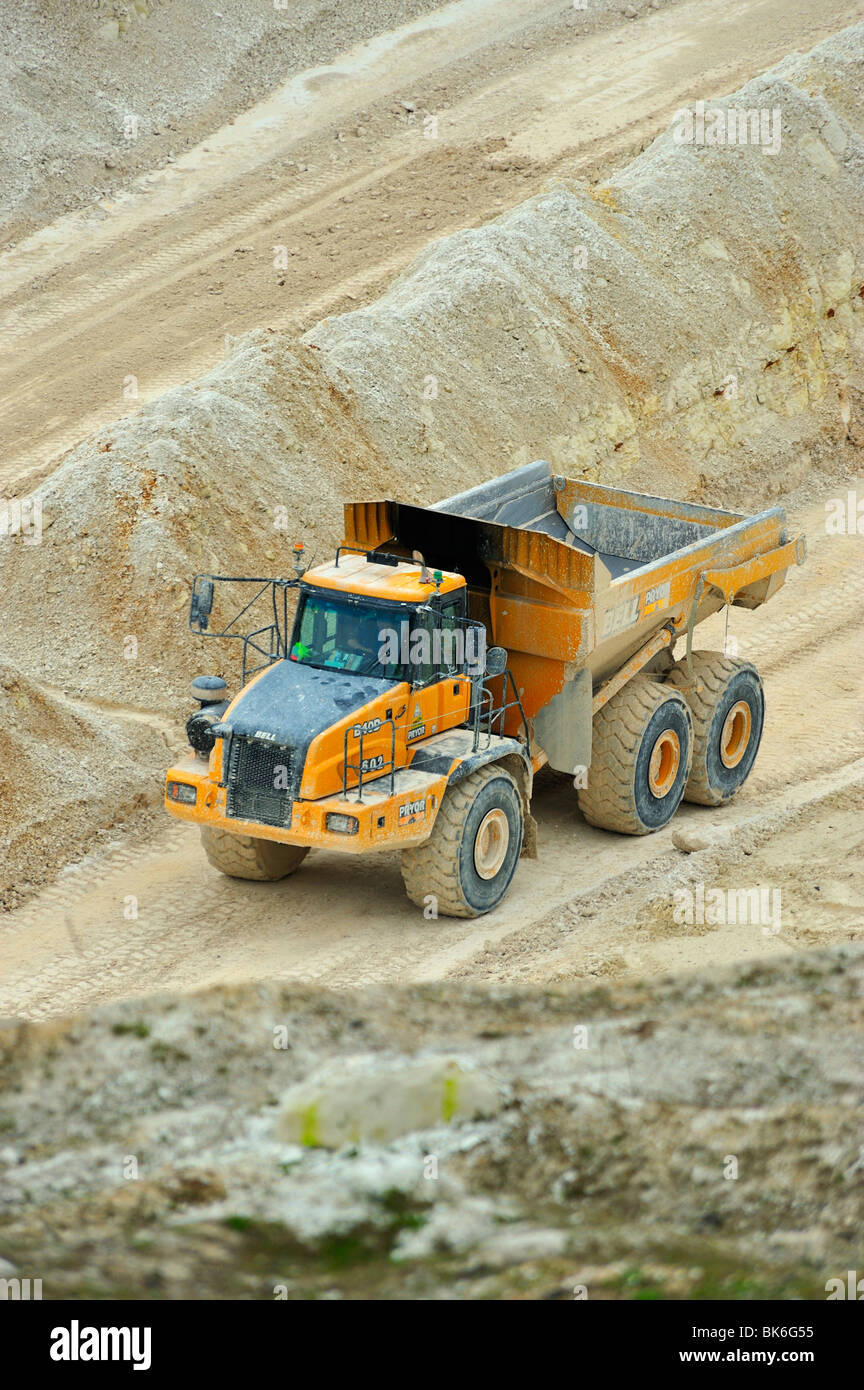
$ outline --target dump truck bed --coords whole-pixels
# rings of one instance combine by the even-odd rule
[[[548,464],[538,461],[425,509],[393,501],[349,504],[345,510],[347,541],[372,549],[383,546],[421,552],[429,563],[464,572],[471,590],[491,595],[493,637],[502,646],[552,658],[588,662],[599,678],[628,646],[637,647],[653,627],[678,619],[694,598],[702,576],[697,621],[727,601],[755,608],[780,587],[790,564],[803,561],[803,536],[788,537],[783,507],[774,507],[753,516],[553,476]],[[566,610],[567,620],[549,627],[532,603]],[[525,613],[494,599],[497,591],[527,602]]]
[[[756,608],[780,588],[790,565],[804,562],[804,537],[788,535],[783,507],[774,507],[752,516],[555,476],[546,462],[536,462],[426,508],[390,500],[348,504],[345,509],[346,542],[371,550],[382,547],[408,555],[419,550],[428,563],[465,574],[474,616],[487,623],[493,643],[505,647],[527,716],[540,716],[535,731],[542,746],[551,741],[549,719],[585,718],[585,699],[560,701],[551,714],[542,714],[577,676],[594,694],[657,635],[668,644],[727,603]]]

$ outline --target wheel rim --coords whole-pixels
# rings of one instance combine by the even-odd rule
[[[666,796],[675,784],[681,759],[681,747],[679,737],[673,729],[666,729],[659,736],[653,747],[648,772],[650,790],[656,798],[661,799]]]
[[[734,768],[742,759],[749,743],[752,725],[752,717],[749,705],[746,701],[738,701],[730,708],[723,725],[720,740],[720,754],[723,764],[728,768]]]
[[[510,835],[509,823],[505,812],[499,808],[494,808],[488,812],[481,822],[474,842],[474,868],[481,879],[488,880],[494,878],[501,868],[506,858]]]

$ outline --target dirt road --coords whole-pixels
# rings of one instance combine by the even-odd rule
[[[427,921],[403,896],[397,856],[310,855],[296,877],[274,886],[225,879],[207,865],[195,830],[171,825],[149,845],[122,844],[61,876],[59,883],[7,918],[0,948],[0,1013],[42,1018],[113,999],[253,979],[306,981],[345,989],[373,982],[433,980],[450,976],[540,982],[637,973],[652,975],[861,939],[864,928],[861,809],[864,798],[864,727],[860,673],[848,658],[864,596],[864,572],[857,561],[860,537],[826,535],[822,503],[800,518],[809,536],[811,555],[771,604],[753,613],[732,611],[729,634],[741,657],[755,659],[765,679],[769,721],[756,769],[736,802],[717,810],[685,805],[664,832],[641,839],[591,830],[581,819],[567,778],[538,789],[539,859],[522,861],[511,893],[491,919]],[[768,923],[675,924],[673,889],[699,883],[726,888],[781,888],[782,908],[776,933]],[[721,616],[700,627],[698,645],[720,649],[726,636]],[[701,835],[708,845],[688,856],[672,843],[678,831]]]
[[[482,220],[540,187],[554,170],[603,171],[660,127],[683,101],[728,91],[798,45],[803,48],[855,17],[855,7],[829,1],[817,15],[801,0],[745,0],[725,7],[693,0],[581,37],[577,10],[510,0],[503,4],[459,3],[362,47],[331,68],[306,73],[91,220],[67,217],[0,257],[0,300],[5,316],[0,374],[6,489],[22,489],[88,430],[135,406],[122,398],[124,378],[137,379],[139,402],[203,370],[221,355],[223,336],[264,324],[298,327],[372,294],[432,237]],[[230,881],[208,868],[194,831],[169,825],[147,844],[124,840],[61,873],[57,883],[4,920],[0,944],[0,1013],[42,1018],[113,999],[249,979],[313,981],[336,987],[453,977],[544,982],[636,972],[648,975],[858,939],[864,920],[860,819],[864,762],[861,684],[855,654],[864,586],[859,537],[826,534],[824,500],[814,492],[799,520],[810,537],[811,557],[766,609],[732,614],[730,637],[765,676],[769,718],[757,769],[738,801],[718,812],[686,805],[668,829],[644,840],[613,836],[586,827],[567,779],[548,778],[535,795],[541,858],[522,863],[509,899],[490,919],[425,921],[403,896],[397,857],[310,856],[295,879],[273,886]],[[783,890],[779,931],[750,923],[675,922],[675,888],[697,885]],[[699,630],[697,646],[720,649],[726,636],[720,617]],[[701,836],[705,846],[686,854],[673,841],[677,832]],[[276,245],[287,248],[288,270],[272,265]],[[437,117],[437,133],[427,139],[426,114]]]
[[[178,382],[191,379],[222,357],[225,338],[257,326],[300,327],[371,296],[433,237],[480,222],[542,186],[555,171],[590,174],[638,148],[661,128],[683,101],[725,93],[796,48],[805,48],[860,16],[860,5],[827,0],[816,10],[805,0],[743,0],[725,5],[698,0],[615,20],[601,32],[585,33],[587,18],[571,6],[527,0],[462,0],[353,49],[336,63],[296,75],[278,92],[112,202],[61,219],[0,256],[0,488],[16,496],[51,469],[58,453]],[[275,264],[274,247],[284,247],[288,269]]]

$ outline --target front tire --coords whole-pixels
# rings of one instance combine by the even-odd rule
[[[515,871],[522,846],[524,831],[524,816],[521,796],[512,775],[502,768],[494,765],[480,768],[446,791],[430,838],[420,847],[403,851],[401,861],[403,879],[408,897],[419,907],[435,906],[436,913],[459,918],[474,918],[493,910],[505,896]]]
[[[672,668],[666,683],[677,688],[687,700],[693,718],[694,750],[690,777],[684,794],[687,801],[705,805],[720,805],[735,795],[750,774],[760,745],[764,723],[764,694],[761,680],[754,666],[713,652],[697,652],[692,655],[693,683],[683,660]]]
[[[295,871],[308,853],[308,847],[294,846],[261,838],[237,834],[216,827],[204,826],[200,828],[202,844],[210,864],[227,876],[256,881],[278,881]]]
[[[692,753],[692,720],[683,695],[643,676],[636,676],[603,706],[594,720],[591,758],[586,787],[578,792],[580,810],[590,824],[621,833],[640,835],[655,831],[666,825],[680,805],[688,778]]]

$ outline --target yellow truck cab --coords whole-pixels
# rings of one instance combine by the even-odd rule
[[[521,849],[530,796],[532,770],[526,741],[495,733],[510,701],[485,711],[475,692],[488,677],[483,625],[468,620],[466,582],[459,573],[429,570],[423,562],[340,550],[335,561],[306,571],[296,583],[297,606],[285,657],[264,663],[229,701],[220,678],[199,678],[192,689],[202,706],[186,726],[195,755],[169,769],[165,804],[174,816],[201,824],[205,849],[215,866],[239,877],[274,879],[293,871],[312,847],[353,853],[418,846],[427,840],[448,785],[496,761],[512,769],[504,786],[506,811],[492,817],[477,849],[480,869],[507,864],[509,882]],[[487,879],[481,879],[472,901],[485,911]],[[416,890],[423,905],[433,889]]]

